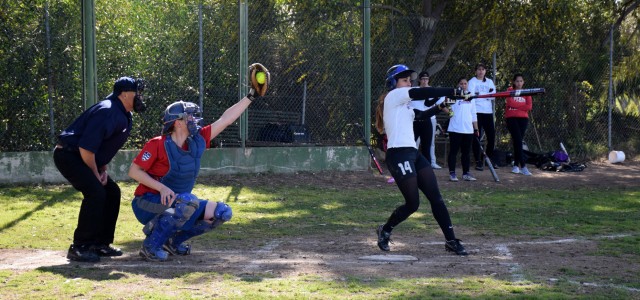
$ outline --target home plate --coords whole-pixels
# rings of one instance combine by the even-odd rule
[[[359,260],[379,261],[388,262],[401,262],[412,261],[416,261],[419,259],[415,257],[410,255],[369,255],[371,256],[367,256],[359,257]]]

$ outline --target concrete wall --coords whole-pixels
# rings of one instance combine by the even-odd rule
[[[348,170],[364,170],[369,168],[369,155],[365,147],[262,147],[258,148],[233,148],[211,149],[205,151],[201,164],[200,176],[219,174],[256,173],[261,172],[286,173],[299,171]],[[51,151],[45,152],[10,152],[0,153],[0,184],[66,183],[67,182],[59,173],[54,164]],[[129,166],[140,150],[124,150],[119,152],[109,165],[109,175],[117,181],[130,180],[127,174]]]

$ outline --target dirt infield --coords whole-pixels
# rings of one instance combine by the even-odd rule
[[[412,255],[418,260],[405,262],[386,262],[362,260],[363,256],[387,254],[376,249],[374,230],[355,230],[347,232],[334,232],[328,235],[291,239],[275,239],[266,241],[260,249],[225,248],[230,250],[195,251],[188,257],[175,257],[166,263],[150,263],[142,261],[137,253],[128,252],[122,257],[104,260],[98,264],[71,263],[65,259],[65,251],[0,249],[0,269],[12,269],[23,270],[44,267],[69,268],[96,268],[108,270],[135,270],[141,268],[167,270],[150,276],[166,277],[189,270],[212,271],[243,276],[269,275],[279,277],[315,275],[343,278],[351,276],[366,277],[393,277],[404,278],[425,277],[490,276],[512,281],[521,281],[527,276],[537,277],[542,281],[555,281],[564,269],[575,270],[601,278],[616,278],[618,282],[627,280],[630,286],[637,286],[639,262],[621,257],[592,256],[598,240],[637,236],[638,233],[622,233],[618,236],[576,237],[548,237],[544,239],[505,240],[478,235],[472,232],[458,231],[471,255],[461,258],[446,252],[440,234],[418,235],[404,234],[395,240],[390,255]],[[488,171],[474,173],[478,178],[478,182],[448,182],[448,172],[444,169],[436,171],[441,187],[445,192],[462,186],[466,189],[493,189],[516,190],[529,187],[541,187],[567,189],[581,188],[598,189],[620,189],[637,188],[640,182],[640,163],[631,162],[623,164],[591,163],[583,172],[569,173],[558,173],[535,170],[533,178],[509,173],[510,168],[499,168],[500,183],[495,183]],[[219,185],[240,183],[244,186],[285,185],[311,183],[316,186],[343,189],[353,189],[374,184],[396,190],[394,185],[387,183],[384,177],[368,172],[324,172],[319,174],[307,173],[283,175],[266,174],[234,176],[219,176],[201,179],[199,183],[214,182]],[[582,288],[608,286],[607,282],[576,282]],[[640,289],[622,287],[635,293]]]

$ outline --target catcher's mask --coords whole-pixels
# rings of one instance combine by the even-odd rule
[[[115,81],[113,88],[113,95],[118,96],[123,92],[135,92],[136,94],[134,97],[134,106],[133,108],[135,112],[140,113],[146,110],[146,106],[143,100],[143,94],[145,86],[144,80],[140,78],[135,79],[131,77],[126,76],[120,78]]]
[[[416,71],[409,69],[406,65],[398,64],[400,65],[395,65],[390,68],[387,72],[386,77],[386,84],[388,91],[390,91],[396,88],[397,80],[404,77],[411,76],[411,80],[415,80],[417,76]]]
[[[201,110],[199,106],[191,102],[177,101],[167,107],[164,113],[162,134],[165,135],[171,133],[175,121],[185,119],[187,120],[187,125],[190,135],[194,136],[198,134],[201,127],[199,123],[202,120],[201,115]]]

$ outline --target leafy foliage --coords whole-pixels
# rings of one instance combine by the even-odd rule
[[[247,38],[240,35],[238,1],[133,1],[96,1],[97,62],[100,98],[110,93],[113,81],[122,75],[142,76],[150,84],[147,91],[148,113],[135,117],[134,134],[125,147],[136,148],[159,132],[159,119],[167,104],[180,99],[202,104],[207,121],[215,119],[242,94],[245,87],[238,87],[239,77],[245,72],[239,68],[240,40],[246,38],[249,44],[249,62],[259,61],[271,69],[274,81],[268,96],[252,106],[250,110],[302,112],[316,142],[324,144],[356,144],[357,139],[343,140],[347,123],[364,122],[364,113],[363,1],[325,1],[260,0],[249,3],[249,25]],[[621,1],[555,0],[501,1],[414,0],[410,1],[380,0],[371,2],[371,69],[372,95],[375,100],[384,89],[384,73],[392,64],[403,63],[417,70],[429,70],[433,85],[453,86],[460,76],[472,77],[475,64],[480,61],[490,65],[489,73],[500,90],[506,89],[514,72],[523,72],[527,87],[546,87],[547,94],[534,100],[535,124],[547,149],[563,139],[582,156],[593,155],[579,146],[594,133],[587,130],[594,117],[608,109],[609,31],[614,28],[616,110],[629,119],[630,128],[639,129],[637,92],[639,58],[636,9],[640,0]],[[54,137],[82,111],[82,54],[80,2],[32,0],[28,1],[0,1],[0,151],[50,150]],[[496,101],[497,124],[502,124],[503,104]],[[239,126],[231,126],[225,133],[238,136]],[[197,22],[201,14],[203,22],[201,33]],[[498,136],[508,137],[502,125]],[[202,65],[199,56],[201,34],[202,38]],[[500,138],[502,146],[506,146],[508,138]],[[600,145],[605,140],[591,140]]]

